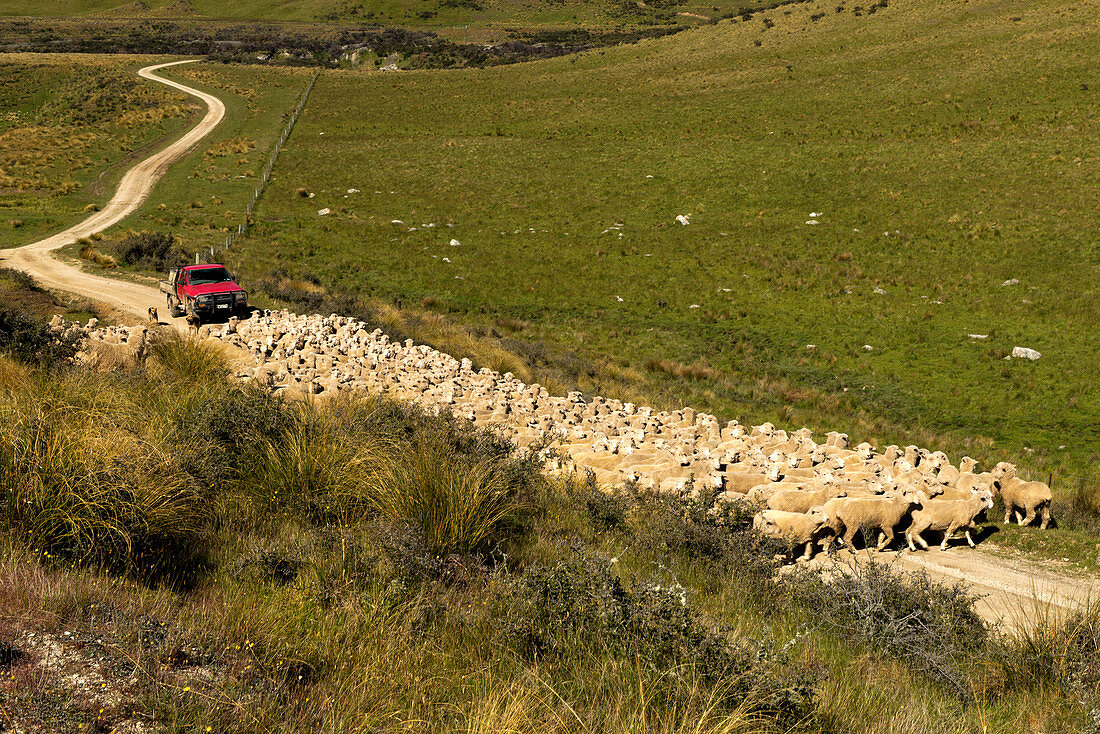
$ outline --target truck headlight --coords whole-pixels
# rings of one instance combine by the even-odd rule
[[[234,293],[234,298],[236,302],[242,303],[247,301],[247,293],[244,291],[238,291]]]
[[[208,293],[203,295],[199,295],[196,299],[197,302],[202,303],[208,303],[211,299],[211,297]]]

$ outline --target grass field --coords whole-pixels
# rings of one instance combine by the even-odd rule
[[[105,204],[126,167],[178,135],[189,124],[193,124],[198,108],[172,89],[141,83],[136,79],[136,69],[155,61],[146,57],[131,57],[121,61],[116,57],[11,54],[0,58],[0,219],[0,247],[26,243],[69,226],[84,217],[86,207]]]
[[[901,1],[869,9],[814,2],[632,46],[510,68],[371,76],[325,73],[281,161],[238,262],[256,277],[280,265],[332,288],[424,307],[514,342],[535,364],[573,353],[587,360],[611,359],[618,373],[656,403],[691,404],[729,418],[847,430],[858,440],[914,442],[1075,473],[1095,472],[1098,425],[1097,247],[1090,233],[1098,187],[1099,74],[1088,59],[1100,38],[1100,20],[1078,4],[1052,1],[1013,11],[997,1],[919,4]],[[587,389],[628,389],[599,372],[582,372],[572,380]],[[1038,362],[1004,359],[1016,345],[1043,352]]]
[[[223,243],[228,233],[244,221],[244,212],[276,140],[309,80],[312,71],[293,67],[270,69],[209,64],[192,64],[160,72],[165,76],[217,95],[226,104],[226,117],[213,132],[190,154],[171,168],[144,204],[133,215],[107,231],[94,247],[108,253],[114,252],[117,241],[131,231],[167,231],[176,237],[180,251],[189,255]],[[79,243],[65,249],[66,254],[75,256],[83,246]]]
[[[720,0],[654,0],[644,3],[627,0],[297,0],[274,3],[256,0],[227,3],[210,0],[55,0],[29,3],[25,0],[0,0],[0,16],[115,18],[155,18],[205,20],[305,22],[334,22],[364,24],[391,24],[441,29],[457,39],[478,40],[478,33],[489,29],[583,28],[591,31],[673,25],[695,25],[713,18],[735,14],[747,7],[762,7],[772,2]]]

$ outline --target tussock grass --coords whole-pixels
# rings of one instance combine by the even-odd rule
[[[484,460],[470,460],[456,455],[452,446],[440,440],[431,440],[414,448],[399,460],[393,462],[372,497],[372,505],[386,517],[406,519],[422,527],[430,547],[440,555],[469,552],[482,547],[497,528],[517,513],[520,506],[504,478],[492,464]]]
[[[78,373],[62,376],[31,375],[18,385],[9,386],[0,397],[0,504],[4,525],[45,557],[63,557],[151,575],[183,570],[202,552],[197,539],[211,516],[201,489],[183,467],[161,436],[141,432],[139,408],[124,389]],[[184,569],[172,568],[175,561],[183,561]]]
[[[231,369],[228,355],[220,343],[215,340],[201,339],[193,335],[184,335],[174,329],[165,329],[155,332],[150,338],[148,349],[148,367],[153,375],[175,381],[200,382],[219,380],[224,380],[229,374]]]
[[[245,484],[254,495],[263,492],[262,500],[276,507],[291,507],[295,512],[322,521],[328,517],[346,524],[370,510],[376,503],[383,477],[390,471],[393,463],[391,445],[380,437],[357,434],[349,429],[349,413],[370,412],[373,406],[366,401],[340,398],[325,404],[303,402],[290,407],[292,418],[287,429],[263,442],[260,463]]]

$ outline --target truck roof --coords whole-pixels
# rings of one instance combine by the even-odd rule
[[[184,270],[203,269],[212,268],[224,268],[225,266],[220,264],[210,263],[206,263],[208,264],[190,265],[183,266],[179,269]]]

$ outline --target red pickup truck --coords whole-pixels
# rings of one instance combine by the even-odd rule
[[[220,315],[233,315],[247,308],[247,293],[235,282],[233,277],[223,265],[218,264],[187,265],[178,269],[170,270],[168,280],[159,282],[161,291],[167,294],[167,304],[173,318],[188,314],[200,320],[205,317]]]

